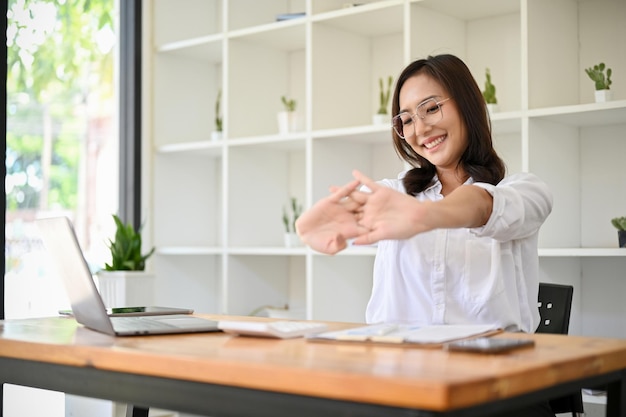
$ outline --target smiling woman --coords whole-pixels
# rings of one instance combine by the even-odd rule
[[[411,167],[394,178],[375,181],[358,171],[352,172],[355,180],[341,187],[335,187],[331,195],[319,201],[299,218],[296,225],[302,241],[320,252],[333,254],[345,249],[350,239],[356,245],[377,244],[372,290],[366,313],[367,323],[400,323],[421,326],[448,324],[491,325],[508,331],[534,333],[540,320],[537,302],[539,280],[537,239],[540,228],[552,210],[552,195],[545,183],[533,174],[521,173],[505,177],[505,166],[493,147],[489,120],[483,96],[468,68],[460,59],[452,55],[437,55],[418,60],[408,65],[399,76],[392,101],[394,145],[398,154]],[[546,402],[511,415],[542,417],[554,416]]]

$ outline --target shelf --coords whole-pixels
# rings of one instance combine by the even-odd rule
[[[188,153],[192,155],[198,155],[198,154],[217,157],[221,156],[222,148],[222,141],[200,141],[196,142],[191,142],[171,144],[163,145],[157,148],[157,152],[161,154],[181,154]]]
[[[176,256],[187,255],[222,255],[222,247],[201,247],[197,246],[193,247],[189,246],[187,247],[177,246],[174,247],[163,247],[157,248],[156,253],[160,255]]]
[[[522,128],[521,118],[523,113],[519,111],[514,112],[497,112],[490,115],[492,123],[492,131],[494,135],[502,134],[519,133],[521,132]]]
[[[416,4],[436,11],[444,15],[456,18],[462,20],[471,20],[482,19],[509,14],[520,13],[520,2],[516,0],[483,0],[477,1],[441,0],[426,0],[422,1],[415,1]]]
[[[217,34],[213,35],[209,35],[192,39],[185,40],[167,43],[156,48],[157,53],[162,54],[170,54],[182,57],[215,63],[222,63],[222,45],[221,43],[224,38],[223,34]]]
[[[398,33],[402,31],[403,14],[404,10],[402,6],[403,1],[389,1],[385,2],[378,2],[360,6],[341,9],[312,16],[312,22],[321,24],[360,36],[369,37],[375,37]]]
[[[554,257],[626,257],[626,250],[621,248],[539,248],[539,256],[547,258]],[[231,247],[224,250],[226,254],[235,255],[305,255],[309,249],[305,247],[285,248],[287,247]],[[214,255],[224,253],[220,247],[178,247],[164,247],[158,248],[157,253],[163,255]],[[337,254],[336,256],[372,256],[376,254],[376,247],[356,247],[352,246]],[[325,256],[329,256],[312,250],[311,251],[314,255]]]
[[[242,29],[230,32],[227,36],[229,40],[243,40],[275,49],[286,51],[302,50],[305,46],[305,28],[304,26],[305,18],[299,18],[285,21],[270,23],[265,25]]]
[[[317,130],[312,133],[312,137],[317,140],[328,139],[339,139],[351,142],[353,142],[376,144],[387,143],[391,145],[391,124],[387,125],[367,125],[333,129]]]
[[[287,150],[303,150],[305,145],[304,139],[306,138],[306,133],[302,132],[295,132],[293,133],[278,135],[271,135],[250,137],[230,139],[229,142],[229,146],[233,148],[247,146],[259,146]]]
[[[622,248],[539,248],[539,257],[626,257],[626,249]]]
[[[262,255],[305,255],[307,252],[307,248],[303,247],[293,247],[291,248],[276,246],[274,247],[229,247],[227,250],[227,254],[232,255],[249,255],[253,256]]]
[[[374,179],[394,178],[408,167],[394,151],[390,123],[372,125],[372,115],[378,110],[380,78],[395,77],[412,60],[432,54],[451,53],[463,58],[482,90],[486,68],[490,68],[497,94],[500,111],[491,114],[493,141],[509,172],[533,172],[546,182],[554,195],[554,209],[541,229],[539,254],[544,278],[577,286],[572,317],[572,333],[604,332],[626,337],[626,329],[612,319],[623,314],[623,309],[598,325],[588,310],[607,312],[603,299],[622,293],[625,250],[619,248],[606,219],[619,214],[626,205],[626,194],[620,192],[626,179],[621,160],[626,153],[623,131],[626,123],[626,59],[615,39],[624,39],[626,3],[610,0],[548,2],[537,0],[367,0],[348,8],[345,0],[188,0],[183,7],[175,0],[147,2],[146,39],[154,43],[145,49],[145,145],[146,186],[142,188],[142,206],[148,211],[148,242],[157,245],[156,270],[159,275],[158,302],[178,301],[183,291],[193,291],[196,310],[219,309],[225,313],[244,313],[259,305],[296,305],[304,308],[308,319],[362,320],[371,289],[376,247],[350,247],[332,257],[305,247],[284,247],[282,211],[292,196],[308,206],[327,195],[329,186],[350,182],[354,168]],[[613,68],[613,102],[595,103],[583,66],[602,60]],[[296,99],[301,130],[283,135],[278,133],[277,113],[283,109],[281,95]],[[222,91],[224,139],[212,142],[217,92]],[[277,14],[307,13],[295,19],[275,21]],[[604,276],[603,289],[593,285],[597,276]],[[546,35],[544,28],[557,28]]]
[[[626,123],[626,100],[616,100],[604,103],[594,103],[528,110],[528,117],[535,119],[542,119],[564,124],[580,127],[601,126]]]
[[[350,246],[343,251],[336,255],[341,256],[372,256],[376,255],[377,249],[375,246]]]

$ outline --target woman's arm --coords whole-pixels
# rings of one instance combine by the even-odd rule
[[[506,241],[524,238],[537,233],[551,212],[553,204],[553,196],[547,184],[534,174],[528,173],[518,173],[504,179],[496,186],[483,183],[473,184],[488,191],[493,197],[493,207],[491,216],[485,226],[472,231],[479,236],[488,236],[500,241]]]
[[[357,180],[368,188],[371,192],[356,191],[350,197],[362,206],[357,212],[359,223],[367,230],[356,238],[354,244],[371,244],[381,240],[390,239],[406,239],[420,233],[440,228],[471,228],[483,226],[488,220],[491,214],[493,200],[491,194],[482,188],[471,185],[460,186],[443,199],[437,202],[427,201],[419,201],[413,197],[381,185],[372,180],[358,171],[352,172]]]

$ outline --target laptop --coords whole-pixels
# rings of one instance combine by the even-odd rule
[[[207,332],[220,331],[217,321],[206,319],[185,314],[173,314],[138,316],[110,316],[98,291],[87,264],[70,220],[65,217],[55,217],[36,220],[43,242],[55,265],[64,283],[71,306],[72,313],[77,321],[84,326],[93,330],[115,336],[123,336]]]

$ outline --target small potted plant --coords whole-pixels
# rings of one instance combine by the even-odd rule
[[[281,96],[281,100],[284,110],[278,113],[278,129],[280,134],[286,134],[297,130],[298,123],[296,111],[296,103],[295,99],[290,99],[286,96]]]
[[[300,240],[297,234],[295,225],[296,221],[302,213],[302,205],[299,204],[297,198],[291,196],[290,200],[290,204],[287,206],[283,206],[283,212],[282,219],[285,230],[285,246],[289,247],[298,246],[300,245]]]
[[[626,217],[617,217],[610,220],[612,224],[618,231],[618,240],[620,248],[626,248]]]
[[[223,119],[221,113],[221,102],[222,90],[220,89],[217,94],[215,104],[215,120],[214,118],[215,125],[215,129],[212,133],[211,138],[213,140],[221,140],[223,136]]]
[[[392,84],[393,82],[393,77],[389,76],[387,79],[387,84],[385,86],[383,77],[379,78],[379,101],[377,113],[373,117],[373,124],[384,124],[388,123],[388,112],[387,110],[390,98]]]
[[[482,93],[484,98],[487,105],[488,111],[491,113],[498,111],[496,92],[496,88],[491,79],[490,69],[486,67],[485,74],[485,87]]]
[[[595,102],[605,102],[611,100],[611,95],[610,86],[612,82],[610,78],[612,74],[612,69],[606,67],[605,63],[602,62],[584,70],[592,81],[594,81],[595,87]],[[604,72],[606,68],[606,74]]]
[[[97,274],[99,290],[105,304],[108,308],[138,305],[147,305],[152,303],[153,291],[153,283],[152,274],[145,274],[146,261],[155,251],[154,247],[147,252],[142,254],[142,247],[141,226],[137,230],[130,224],[125,224],[117,215],[113,215],[116,229],[114,238],[109,240],[108,246],[111,254],[111,263],[105,263],[104,269]]]

